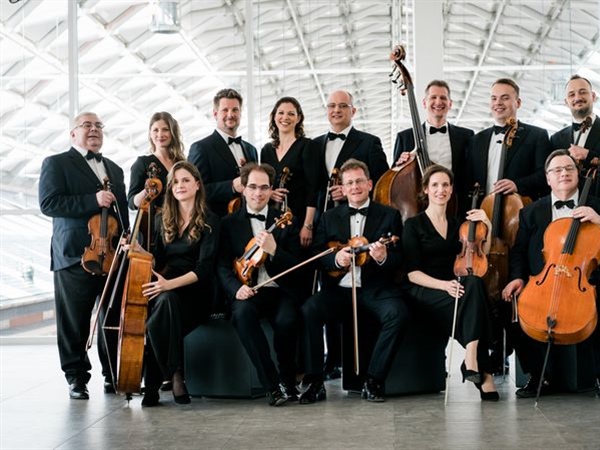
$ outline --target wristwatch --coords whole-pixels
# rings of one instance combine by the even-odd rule
[[[307,229],[312,231],[313,229],[313,224],[311,223],[306,223],[308,224],[304,224],[303,227],[307,228]]]

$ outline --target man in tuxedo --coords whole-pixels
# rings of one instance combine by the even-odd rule
[[[388,248],[377,240],[389,233],[399,237],[402,231],[401,218],[397,210],[370,200],[369,193],[373,186],[366,163],[350,158],[340,168],[343,194],[349,201],[326,212],[319,223],[314,245],[314,252],[320,252],[327,248],[329,242],[338,242],[344,245],[341,249],[318,260],[324,275],[321,290],[306,301],[301,310],[302,315],[304,350],[306,357],[306,373],[304,381],[309,386],[300,398],[301,405],[326,399],[324,383],[323,362],[324,347],[322,331],[324,323],[345,320],[347,325],[351,325],[350,314],[352,299],[351,248],[345,245],[352,237],[363,236],[371,244],[368,251],[370,259],[354,271],[359,317],[364,314],[373,317],[381,327],[370,359],[362,355],[360,373],[364,378],[363,398],[376,402],[384,401],[384,381],[388,373],[399,343],[403,326],[408,316],[407,308],[401,299],[400,289],[394,282],[394,273],[400,266],[402,258],[400,247]],[[333,277],[327,273],[333,270],[343,271],[344,275]]]
[[[446,81],[440,80],[433,80],[426,86],[423,104],[427,114],[427,118],[423,125],[429,156],[431,160],[453,171],[455,191],[460,197],[459,202],[463,203],[464,192],[471,187],[463,187],[466,152],[469,140],[475,133],[470,129],[447,123],[447,116],[452,106],[451,93],[450,88]],[[415,141],[412,127],[398,133],[395,144],[393,160],[399,165],[408,160],[411,151],[415,149]]]
[[[346,90],[335,90],[328,96],[327,105],[327,115],[331,128],[329,132],[313,139],[313,152],[318,153],[320,169],[318,180],[318,211],[323,211],[327,202],[329,208],[345,199],[341,185],[335,184],[327,191],[329,181],[334,169],[339,169],[346,160],[353,158],[365,163],[370,171],[372,179],[374,185],[389,168],[380,138],[374,135],[357,130],[351,123],[357,109],[353,103],[353,96]],[[332,379],[341,377],[341,347],[340,328],[327,325],[327,346],[328,350],[326,366],[327,378]]]
[[[477,181],[486,194],[507,194],[516,193],[535,200],[548,192],[544,171],[544,163],[551,150],[548,134],[546,130],[518,121],[516,133],[513,138],[511,148],[507,147],[504,165],[500,166],[506,133],[509,132],[508,122],[510,118],[517,118],[517,113],[521,103],[519,86],[511,79],[503,78],[497,80],[491,87],[490,108],[495,125],[479,132],[471,139],[467,152],[467,167],[464,186],[473,186]],[[511,309],[498,298],[492,298],[495,305],[493,325],[492,362],[492,373],[501,374],[507,363],[504,359],[502,330],[510,326],[511,320]],[[506,355],[510,354],[512,350],[512,342],[507,342]]]
[[[570,110],[573,118],[573,123],[557,132],[551,136],[552,149],[569,149],[570,153],[581,165],[583,175],[590,168],[596,166],[600,163],[600,121],[593,112],[593,107],[597,97],[589,80],[578,75],[573,75],[566,86],[565,103]],[[590,192],[593,196],[600,197],[600,182],[597,177]],[[591,126],[581,126],[586,119],[590,120]]]
[[[510,253],[509,282],[502,292],[503,299],[508,302],[521,293],[529,277],[541,273],[545,263],[543,254],[544,242],[544,233],[551,222],[562,217],[579,219],[583,222],[589,222],[600,226],[600,199],[589,196],[584,206],[579,203],[581,193],[578,188],[577,160],[564,148],[552,152],[548,158],[545,167],[547,181],[552,193],[521,209],[519,217],[519,227],[515,243]],[[519,327],[512,328],[513,340],[524,371],[530,374],[530,381],[522,388],[517,390],[516,395],[521,398],[535,397],[542,374],[543,359],[546,345],[529,338]],[[549,392],[551,385],[546,379],[542,386],[541,394]],[[595,336],[591,338],[598,346],[600,331],[596,326]],[[600,359],[596,364],[596,374],[600,377]],[[596,277],[595,283],[600,282],[597,270]],[[596,356],[599,348],[595,348]]]
[[[82,256],[92,240],[88,232],[88,220],[106,207],[111,215],[116,215],[121,229],[128,227],[127,204],[123,170],[99,152],[103,143],[103,124],[95,113],[83,112],[74,118],[70,134],[72,146],[68,151],[48,157],[43,162],[40,175],[39,190],[40,212],[52,218],[53,228],[51,243],[51,269],[54,273],[54,282],[58,346],[61,366],[69,385],[69,394],[72,399],[89,399],[87,384],[90,378],[91,365],[87,355],[86,344],[89,335],[91,314],[106,281],[106,277],[89,273],[81,265]],[[102,337],[98,342],[98,349],[105,379],[104,388],[106,393],[115,392],[104,341]],[[109,179],[110,190],[103,190],[103,180]]]
[[[218,91],[213,100],[213,115],[216,121],[217,127],[213,133],[205,138],[192,144],[187,159],[198,167],[206,189],[207,201],[210,209],[220,217],[226,216],[228,203],[235,197],[240,195],[243,189],[239,174],[240,169],[245,163],[258,161],[258,155],[255,147],[237,136],[237,130],[240,124],[243,99],[237,91],[228,88]]]
[[[222,219],[221,241],[218,274],[223,288],[230,302],[232,323],[237,331],[250,359],[256,368],[259,380],[266,389],[269,406],[280,406],[290,399],[298,400],[298,391],[296,385],[296,354],[298,330],[298,307],[299,301],[293,272],[265,285],[256,291],[250,287],[263,282],[299,263],[298,255],[301,249],[297,224],[284,221],[269,231],[278,219],[279,212],[268,205],[276,172],[270,165],[250,163],[241,168],[242,193],[245,199],[245,205],[235,212]],[[247,283],[232,270],[232,261],[243,256],[247,245],[252,238],[256,240],[257,251],[266,254],[265,263],[255,268]],[[274,347],[278,362],[279,371],[271,358],[270,347],[261,325],[261,318],[266,318],[271,324],[274,334]],[[252,261],[259,259],[254,255]]]

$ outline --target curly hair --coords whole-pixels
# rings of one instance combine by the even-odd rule
[[[284,103],[289,103],[293,105],[296,110],[299,119],[294,131],[297,139],[304,137],[305,133],[303,124],[304,120],[304,115],[300,103],[293,97],[282,97],[275,104],[270,114],[269,133],[273,145],[276,149],[280,144],[279,130],[276,125],[275,119],[277,111],[280,105]]]
[[[179,226],[182,221],[182,217],[180,217],[179,204],[178,200],[173,195],[173,185],[175,173],[180,170],[187,170],[199,184],[199,188],[196,193],[194,209],[190,218],[189,241],[192,242],[198,240],[203,230],[206,228],[210,229],[210,225],[206,224],[206,219],[208,208],[206,201],[205,189],[201,179],[199,171],[195,165],[185,160],[176,163],[169,172],[167,179],[167,184],[164,203],[162,209],[162,218],[163,238],[165,243],[172,243],[179,234]]]
[[[178,123],[169,112],[163,112],[157,112],[153,114],[150,120],[148,131],[148,137],[150,144],[152,153],[156,152],[156,149],[151,137],[151,132],[153,124],[158,121],[161,120],[165,121],[169,129],[171,136],[171,142],[168,150],[169,158],[174,162],[185,160],[184,149],[180,128]]]

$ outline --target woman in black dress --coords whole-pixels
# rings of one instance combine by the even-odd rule
[[[156,112],[151,118],[149,126],[149,138],[151,154],[138,157],[131,168],[129,192],[127,196],[130,209],[134,210],[138,209],[145,195],[144,187],[147,179],[150,164],[155,163],[159,169],[158,177],[163,184],[163,191],[153,202],[154,207],[161,207],[165,194],[167,175],[175,163],[185,159],[179,124],[168,112]]]
[[[168,176],[163,208],[157,219],[156,248],[154,252],[155,260],[155,280],[143,286],[143,294],[149,298],[149,315],[147,321],[147,339],[144,406],[155,406],[159,401],[159,388],[163,380],[172,380],[175,403],[190,403],[183,376],[183,338],[209,315],[212,296],[212,284],[219,239],[220,223],[218,217],[208,209],[205,198],[205,192],[197,167],[186,161],[180,161],[173,166]]]
[[[493,378],[489,372],[488,339],[490,328],[486,289],[480,277],[470,275],[458,281],[453,272],[454,262],[461,249],[459,238],[459,221],[453,217],[448,218],[446,212],[447,205],[453,191],[453,173],[443,166],[435,165],[428,168],[423,177],[423,190],[428,202],[426,210],[406,221],[403,233],[403,245],[407,268],[407,288],[409,297],[421,307],[426,309],[435,322],[450,336],[452,327],[455,297],[459,296],[459,303],[455,337],[466,350],[465,359],[461,366],[463,381],[468,380],[474,382],[479,391],[482,400],[498,400],[499,396],[496,390]],[[488,248],[483,251],[489,250],[491,224],[484,211],[478,208],[467,212],[467,220],[484,222],[488,228]]]
[[[262,148],[260,157],[261,163],[267,163],[276,169],[276,181],[271,198],[274,202],[281,203],[286,195],[289,208],[302,226],[300,234],[300,240],[303,247],[308,247],[312,244],[313,234],[313,225],[316,208],[317,191],[318,155],[310,151],[310,139],[305,137],[303,124],[304,116],[299,102],[294,97],[282,97],[276,103],[270,114],[269,130],[271,141]],[[289,169],[290,175],[284,189],[278,187],[285,166]]]

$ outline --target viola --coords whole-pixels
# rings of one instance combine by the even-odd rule
[[[350,252],[355,255],[355,266],[363,266],[370,258],[369,251],[373,244],[368,242],[366,238],[362,236],[354,236],[346,243],[334,242],[330,242],[327,244],[328,248],[333,248],[337,251],[350,246]],[[395,244],[399,239],[399,237],[390,234],[389,232],[388,236],[383,237],[376,241],[384,245]],[[335,278],[343,275],[349,271],[349,267],[341,269],[329,271],[329,275]]]
[[[597,326],[596,289],[588,281],[591,274],[598,266],[600,258],[600,226],[589,222],[582,222],[578,219],[570,218],[561,218],[551,222],[545,231],[543,253],[545,264],[541,272],[529,279],[518,300],[520,326],[526,334],[537,341],[567,345],[581,342],[589,337]],[[592,177],[587,177],[579,199],[579,205],[585,205],[592,181]]]
[[[234,260],[234,270],[239,280],[244,284],[249,286],[252,282],[253,274],[254,270],[263,265],[267,257],[267,253],[262,250],[256,241],[254,236],[248,243],[245,248],[242,256]],[[276,227],[283,228],[291,224],[292,217],[293,217],[290,211],[285,211],[266,231],[270,234]]]
[[[488,260],[483,248],[488,232],[488,228],[485,223],[478,221],[468,221],[461,224],[459,231],[460,240],[462,244],[461,252],[457,255],[454,266],[454,274],[458,277],[462,277],[470,275],[481,277],[485,276],[488,270]],[[476,183],[473,190],[470,195],[472,199],[471,209],[475,209],[477,204],[480,193],[480,185]]]
[[[108,208],[103,207],[101,213],[96,214],[89,219],[88,224],[88,231],[91,237],[91,242],[89,246],[85,248],[81,261],[82,267],[91,274],[105,276],[109,271],[115,254],[115,250],[113,246],[113,239],[118,232],[118,223],[116,218],[108,213]],[[110,191],[110,186],[109,179],[105,178],[103,182],[103,190]]]

